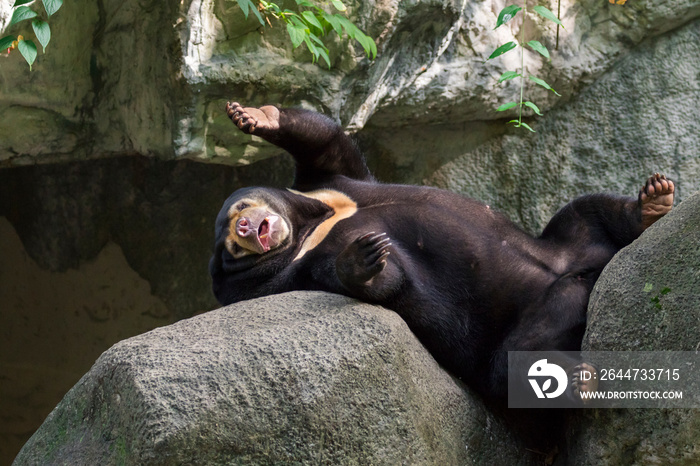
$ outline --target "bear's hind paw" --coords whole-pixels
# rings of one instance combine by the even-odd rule
[[[259,132],[273,131],[279,129],[279,110],[273,106],[265,106],[260,108],[248,107],[244,107],[236,102],[227,102],[226,107],[227,115],[239,129],[248,134],[252,134],[256,131]]]
[[[645,184],[641,189],[639,195],[639,199],[641,207],[642,220],[643,228],[647,228],[670,211],[673,205],[675,186],[672,180],[666,178],[666,176],[657,173],[648,178]]]
[[[584,405],[589,403],[593,399],[592,394],[598,390],[598,378],[596,369],[591,365],[587,363],[582,363],[573,368],[571,388],[576,399],[581,401]],[[584,378],[584,372],[586,375]]]

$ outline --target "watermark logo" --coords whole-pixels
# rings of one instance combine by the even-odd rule
[[[556,398],[563,394],[567,387],[568,379],[566,372],[563,368],[556,364],[548,363],[546,359],[540,359],[531,366],[528,372],[528,379],[537,397],[541,399],[546,398]],[[556,387],[552,387],[552,380],[556,381]]]
[[[700,351],[681,352],[673,351],[579,351],[575,352],[555,351],[508,351],[508,408],[683,408],[700,409]]]

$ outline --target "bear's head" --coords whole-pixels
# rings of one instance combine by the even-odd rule
[[[225,201],[216,219],[215,234],[215,250],[209,264],[216,295],[217,282],[224,280],[229,281],[238,277],[245,279],[256,277],[261,279],[267,276],[277,273],[289,264],[299,252],[305,238],[325,219],[333,214],[333,209],[320,201],[290,190],[254,187],[237,190]]]

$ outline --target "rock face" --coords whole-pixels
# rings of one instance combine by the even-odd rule
[[[408,135],[416,125],[495,124],[481,139],[461,138],[460,155],[465,155],[491,137],[501,142],[488,151],[498,152],[500,146],[511,146],[511,138],[501,138],[504,115],[494,109],[518,95],[518,82],[496,83],[502,72],[521,64],[515,52],[484,63],[495,47],[520,37],[521,23],[516,20],[494,31],[497,15],[506,2],[473,2],[452,0],[348,2],[348,16],[377,40],[380,55],[370,63],[358,46],[344,39],[330,38],[331,69],[310,64],[304,45],[294,51],[282,24],[262,28],[253,17],[246,21],[236,2],[224,0],[123,1],[115,3],[78,1],[61,9],[52,21],[51,53],[40,55],[31,74],[18,53],[3,62],[3,92],[0,98],[0,161],[7,165],[131,154],[151,155],[164,158],[183,157],[242,165],[280,152],[231,130],[222,108],[227,98],[252,104],[304,105],[331,115],[356,133],[366,128]],[[663,141],[665,135],[656,133],[671,119],[674,133],[697,134],[697,123],[684,117],[697,105],[697,69],[699,4],[694,0],[671,0],[620,6],[594,0],[560,3],[563,24],[556,53],[556,27],[532,13],[524,23],[527,39],[537,39],[553,51],[551,62],[531,51],[526,52],[526,71],[545,79],[562,94],[561,98],[531,82],[525,95],[546,112],[558,105],[579,116],[577,121],[550,116],[539,130],[543,138],[566,140],[573,130],[578,135],[560,151],[573,159],[588,157],[580,152],[588,142],[615,143],[621,130],[628,141]],[[571,107],[583,89],[605,77],[612,100],[598,91],[588,95],[591,108],[609,113],[612,107],[628,117],[616,124],[613,114],[603,120]],[[640,53],[654,56],[623,67],[618,64],[623,58]],[[10,21],[11,7],[0,6],[0,29]],[[385,156],[396,163],[407,156],[401,146]],[[633,150],[620,142],[614,148],[627,158]],[[557,1],[538,2],[556,12]],[[594,131],[579,123],[591,121],[599,124]],[[674,137],[682,153],[688,142]],[[516,140],[530,135],[510,132]],[[535,151],[553,146],[536,143]],[[650,156],[648,148],[633,157]],[[662,118],[652,118],[662,109]]]
[[[680,189],[676,194],[677,202],[700,189],[700,122],[679,111],[689,103],[700,105],[698,58],[700,54],[700,22],[696,21],[681,27],[674,32],[643,43],[624,56],[594,82],[584,87],[566,103],[551,109],[537,124],[537,133],[527,137],[510,133],[494,139],[442,165],[427,181],[432,184],[479,198],[503,210],[513,219],[532,232],[540,232],[556,209],[583,192],[610,192],[636,196],[645,175],[661,171],[678,182]],[[453,146],[458,137],[441,133],[440,139]]]
[[[123,341],[104,353],[92,368],[66,396],[16,458],[15,465],[50,464],[311,464],[535,464],[534,455],[519,444],[499,420],[440,368],[395,313],[340,296],[317,292],[295,292],[236,304]]]
[[[583,349],[605,351],[697,351],[700,340],[700,192],[686,200],[650,228],[632,245],[622,250],[606,268],[595,286],[589,305],[587,330]],[[572,464],[700,464],[700,450],[697,443],[700,438],[700,415],[697,410],[667,409],[637,409],[611,410],[581,413],[572,436]]]

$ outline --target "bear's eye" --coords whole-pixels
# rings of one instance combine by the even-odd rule
[[[245,202],[240,202],[242,203],[238,204],[237,209],[239,211],[241,211],[245,209],[250,207],[250,205],[249,204]]]

